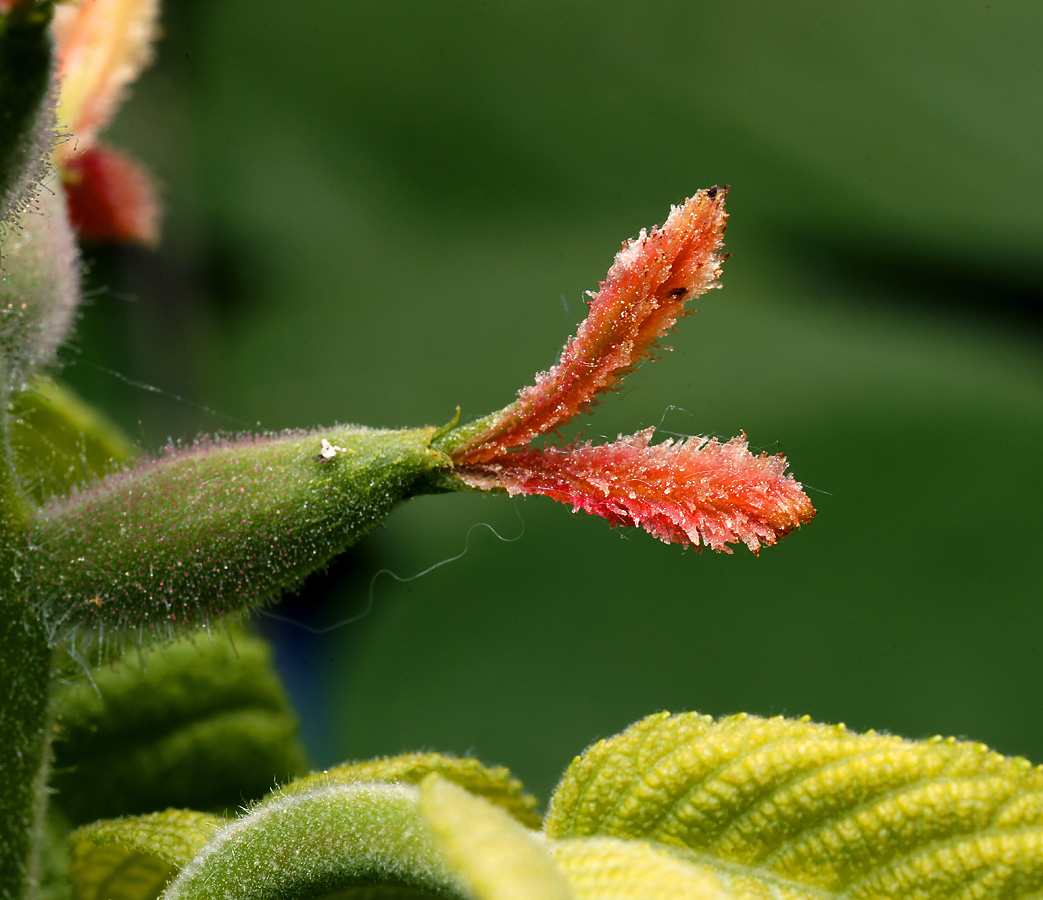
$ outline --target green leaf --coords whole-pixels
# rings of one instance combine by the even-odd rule
[[[418,784],[433,773],[504,809],[518,821],[531,828],[539,828],[541,818],[536,811],[537,799],[523,791],[521,782],[514,778],[506,767],[488,767],[471,758],[458,758],[435,753],[417,753],[346,764],[315,773],[280,787],[276,795],[287,795],[329,784],[347,784],[367,781],[396,782]]]
[[[468,896],[445,862],[439,844],[417,810],[418,789],[412,786],[379,784],[332,785],[296,794],[256,807],[248,814],[221,830],[179,875],[163,896],[165,900],[199,900],[271,898],[282,900],[317,900],[339,891],[382,885],[461,899]]]
[[[645,719],[618,736],[598,743],[570,765],[552,800],[545,827],[551,838],[599,835],[657,841],[715,870],[741,892],[780,891],[794,897],[894,898],[1027,897],[1043,889],[1043,772],[1022,759],[1006,758],[978,744],[938,739],[921,742],[800,721],[737,716],[719,720],[693,714],[673,716],[664,713]]]
[[[382,521],[403,498],[428,489],[425,477],[449,461],[429,446],[435,428],[393,432],[344,427],[321,432],[300,432],[204,443],[143,463],[131,471],[119,473],[67,499],[52,500],[39,511],[31,535],[36,605],[53,630],[55,643],[74,642],[82,629],[105,638],[114,632],[167,636],[259,605],[294,587]]]
[[[561,872],[546,849],[532,832],[524,828],[504,810],[432,773],[421,783],[419,805],[421,815],[440,842],[442,851],[451,869],[465,884],[469,895],[477,900],[572,900],[573,896]]]
[[[71,851],[68,876],[73,887],[75,900],[153,900],[182,867],[195,856],[225,822],[220,818],[188,810],[168,810],[164,812],[130,818],[97,822],[73,833],[69,839]]]
[[[232,641],[223,635],[157,648],[141,660],[134,652],[114,666],[94,671],[94,685],[81,683],[60,690],[56,699],[57,738],[55,744],[54,803],[74,824],[175,806],[223,811],[265,794],[272,785],[304,769],[304,752],[298,740],[296,719],[271,661],[270,649],[262,639],[238,632]]]
[[[40,504],[49,497],[108,474],[135,455],[135,448],[114,423],[67,388],[49,379],[39,379],[11,400],[10,439],[23,488]]]

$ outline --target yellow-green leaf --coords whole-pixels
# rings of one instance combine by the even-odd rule
[[[534,833],[524,828],[504,810],[432,773],[421,783],[419,807],[423,819],[438,839],[447,862],[452,870],[463,882],[474,900],[572,900],[572,894],[554,861]]]
[[[712,871],[678,858],[663,848],[641,841],[626,841],[610,838],[578,838],[569,840],[550,842],[550,850],[577,900],[729,900],[740,895],[727,891]]]
[[[109,473],[136,454],[135,448],[112,421],[69,389],[49,379],[39,378],[11,400],[11,445],[23,487],[39,504],[52,494],[61,493]]]
[[[460,758],[434,753],[414,753],[342,765],[306,776],[279,788],[275,796],[290,794],[328,784],[345,784],[369,781],[418,784],[433,772],[503,808],[522,824],[534,828],[540,827],[540,818],[536,811],[537,799],[523,791],[522,784],[504,767],[488,767],[471,758]]]
[[[224,820],[202,813],[185,810],[169,810],[143,816],[98,822],[80,829],[70,836],[70,858],[68,876],[73,888],[75,900],[153,900],[176,874],[213,836]]]
[[[599,835],[657,841],[738,880],[748,879],[755,896],[765,888],[805,897],[885,898],[1026,898],[1043,889],[1043,773],[1024,760],[1004,757],[978,744],[938,738],[922,742],[800,721],[737,716],[716,721],[706,716],[660,714],[641,721],[619,736],[597,743],[570,766],[551,803],[545,829],[552,838]]]

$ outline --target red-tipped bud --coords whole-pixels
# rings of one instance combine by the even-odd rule
[[[86,151],[67,157],[64,163],[62,177],[68,202],[70,221],[80,237],[90,241],[133,243],[154,246],[159,238],[159,205],[151,179],[141,166],[121,153],[104,145],[96,145]]]
[[[639,526],[663,541],[729,552],[728,543],[742,543],[755,552],[763,545],[770,545],[815,516],[815,509],[792,476],[785,473],[785,457],[751,454],[743,435],[722,444],[715,439],[695,437],[676,443],[670,440],[651,446],[652,428],[609,444],[522,450],[504,454],[485,464],[458,466],[454,473],[468,485],[482,489],[501,488],[512,494],[541,494],[606,519],[614,525]]]

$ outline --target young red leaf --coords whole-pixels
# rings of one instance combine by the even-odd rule
[[[786,473],[785,457],[751,454],[744,435],[725,442],[698,437],[650,445],[654,429],[650,428],[610,444],[522,450],[505,453],[489,463],[457,466],[454,473],[468,485],[482,489],[504,488],[511,494],[541,494],[607,519],[613,525],[639,526],[663,541],[729,552],[728,543],[743,543],[755,553],[762,545],[770,545],[813,518],[816,512],[798,482]]]
[[[574,337],[568,341],[556,366],[538,375],[535,384],[521,391],[517,400],[494,417],[488,428],[457,449],[454,458],[461,463],[487,462],[508,449],[525,445],[534,437],[560,427],[593,403],[599,394],[616,388],[623,377],[651,354],[658,340],[671,330],[689,300],[717,286],[726,217],[724,204],[727,188],[714,188],[700,191],[672,211],[663,225],[624,243],[598,292],[591,295],[589,314]]]

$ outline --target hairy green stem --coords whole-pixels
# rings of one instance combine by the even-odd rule
[[[11,590],[6,580],[0,592],[0,712],[0,889],[1,900],[17,900],[22,897],[34,871],[45,800],[45,785],[50,733],[49,718],[50,655],[43,629],[16,591]]]
[[[51,679],[51,658],[42,623],[26,601],[24,563],[30,509],[19,488],[12,463],[8,435],[8,394],[0,385],[0,899],[15,900],[24,896],[28,885],[32,883],[45,800],[46,772],[51,730],[49,726],[49,690]]]

